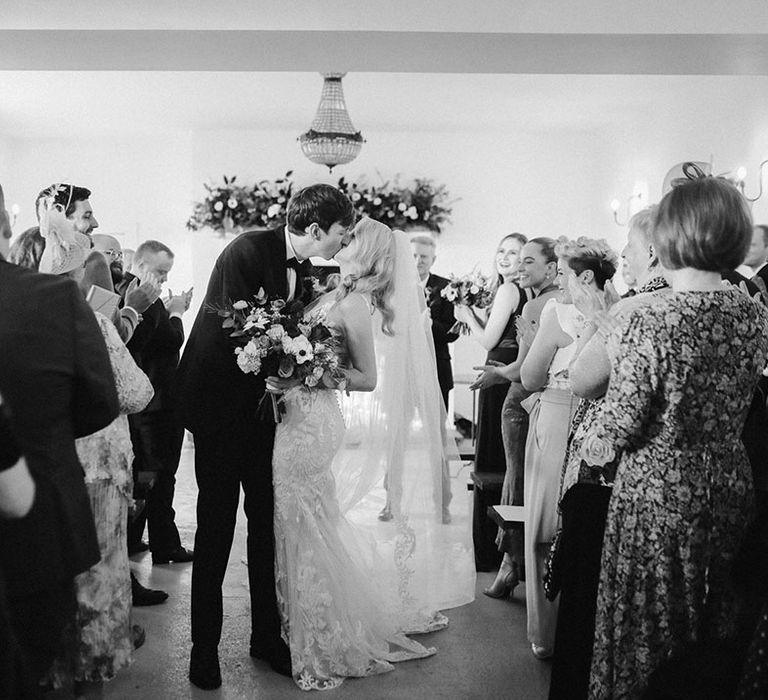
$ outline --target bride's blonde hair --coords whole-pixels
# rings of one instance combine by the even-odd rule
[[[357,249],[354,257],[349,260],[350,271],[341,281],[337,289],[336,297],[339,301],[353,291],[370,295],[373,306],[380,311],[382,318],[382,330],[387,335],[393,335],[394,311],[390,303],[394,285],[395,239],[390,228],[384,224],[364,216],[354,228],[354,237],[357,241]]]

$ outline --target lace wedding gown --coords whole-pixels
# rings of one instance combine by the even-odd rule
[[[394,589],[388,590],[375,575],[377,553],[375,543],[366,539],[361,530],[345,518],[340,508],[332,467],[334,458],[342,443],[345,427],[337,393],[332,390],[297,387],[284,394],[286,411],[276,431],[273,460],[276,587],[284,638],[290,649],[294,680],[303,690],[336,688],[348,677],[364,677],[390,671],[393,663],[432,655],[436,652],[408,638],[404,632],[425,632],[443,628],[448,622],[437,612],[413,630],[413,618],[405,612]]]

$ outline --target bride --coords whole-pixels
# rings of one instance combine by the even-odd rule
[[[301,689],[329,689],[339,686],[345,677],[362,677],[390,671],[394,662],[431,656],[436,651],[409,638],[406,633],[430,632],[447,626],[447,619],[437,611],[469,602],[474,598],[474,567],[468,527],[442,524],[442,467],[447,455],[444,411],[436,375],[434,353],[424,301],[406,235],[365,217],[355,228],[350,244],[337,255],[343,281],[336,289],[317,300],[307,314],[324,314],[341,339],[347,397],[342,409],[338,392],[324,388],[289,387],[284,394],[286,413],[276,432],[273,463],[276,588],[283,635],[289,646],[294,679]],[[382,481],[386,473],[394,523],[380,523],[375,516],[385,499]],[[274,392],[287,388],[278,378],[268,379]]]

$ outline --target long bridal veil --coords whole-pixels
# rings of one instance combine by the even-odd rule
[[[455,444],[445,431],[446,413],[438,384],[431,323],[406,234],[394,230],[395,257],[393,307],[395,312],[393,336],[384,335],[378,310],[372,317],[378,373],[377,387],[372,393],[354,393],[343,398],[343,410],[347,427],[344,443],[334,459],[333,469],[341,509],[346,518],[372,535],[374,544],[370,559],[376,582],[397,594],[404,623],[412,632],[428,628],[437,611],[462,605],[474,599],[475,573],[466,485],[453,479],[453,505],[443,483],[450,462],[457,458]],[[381,523],[376,516],[387,501],[394,519]],[[443,523],[443,512],[450,507],[452,522]]]

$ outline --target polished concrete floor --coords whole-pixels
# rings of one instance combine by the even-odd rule
[[[262,699],[307,697],[292,681],[273,672],[266,664],[251,659],[248,653],[250,619],[246,568],[242,562],[245,552],[245,522],[241,513],[224,587],[224,630],[220,653],[224,686],[216,691],[201,691],[190,684],[187,677],[189,647],[189,620],[191,564],[152,565],[149,553],[134,557],[132,567],[143,584],[168,591],[170,599],[162,605],[134,610],[135,622],[144,626],[148,637],[144,646],[136,652],[135,663],[104,688],[108,699],[127,698],[169,700],[187,698]],[[338,689],[324,692],[322,696],[342,700],[361,698],[376,700],[409,698],[442,699],[537,699],[546,698],[550,674],[549,663],[535,660],[526,641],[524,587],[519,585],[511,599],[493,600],[480,593],[494,579],[492,574],[480,574],[477,583],[477,598],[473,603],[448,611],[450,628],[418,639],[438,648],[436,657],[399,664],[393,672],[367,679],[349,679]],[[194,543],[196,488],[193,467],[193,447],[186,442],[178,475],[175,509],[183,543],[191,547]],[[457,475],[453,498],[470,498],[465,488],[466,470]]]

